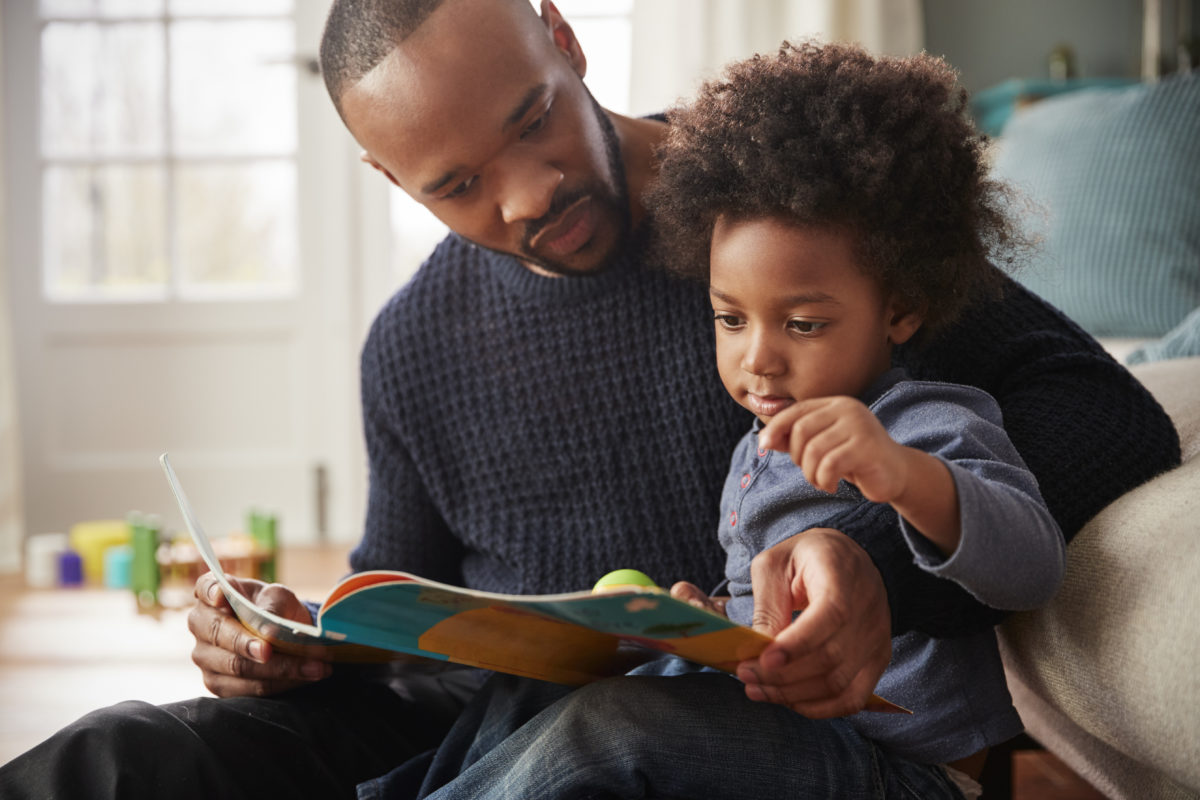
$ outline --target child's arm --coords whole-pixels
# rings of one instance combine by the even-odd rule
[[[807,480],[818,488],[834,494],[841,479],[852,483],[871,501],[889,504],[947,557],[957,549],[961,535],[958,500],[953,478],[944,463],[927,453],[895,442],[872,412],[859,400],[849,397],[824,397],[796,403],[771,419],[759,435],[760,446],[790,453],[792,460],[801,467]]]
[[[836,488],[838,476],[855,484],[871,499],[888,497],[901,518],[901,533],[919,566],[928,573],[956,582],[992,608],[1013,610],[1039,607],[1050,599],[1061,582],[1066,563],[1063,534],[1047,508],[1032,474],[1028,471],[1003,428],[1001,413],[992,397],[973,387],[916,381],[898,384],[867,409],[856,401],[835,398],[794,406],[777,415],[764,430],[765,446],[789,451],[813,484],[828,491]],[[867,442],[879,433],[861,416],[868,412],[896,448],[884,446],[873,454]],[[922,472],[930,464],[911,457],[911,448],[917,448],[941,467]],[[947,529],[936,515],[948,512],[952,500],[956,521]],[[830,421],[840,416],[856,424]],[[939,484],[946,477],[951,483],[949,490]],[[858,438],[842,434],[859,430]],[[861,457],[849,451],[863,449]]]

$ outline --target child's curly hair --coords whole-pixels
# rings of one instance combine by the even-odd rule
[[[694,103],[668,112],[671,129],[658,153],[662,171],[645,199],[655,224],[659,257],[679,274],[707,281],[709,250],[715,221],[722,216],[735,221],[774,216],[800,225],[837,226],[852,234],[862,270],[911,309],[923,313],[922,337],[954,320],[972,299],[998,293],[1002,278],[989,259],[1012,264],[1027,245],[1005,212],[1005,186],[989,179],[983,156],[985,142],[966,114],[967,96],[951,67],[937,57],[877,58],[852,45],[807,43],[795,46],[785,42],[776,57],[756,56],[728,67],[723,79],[706,82]]]

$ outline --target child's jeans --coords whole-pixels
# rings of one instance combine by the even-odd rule
[[[574,689],[503,675],[493,676],[468,707],[435,756],[416,766],[425,776],[420,796],[436,800],[478,799],[667,798],[762,800],[782,797],[963,799],[963,795],[940,766],[919,764],[888,753],[841,720],[811,720],[775,704],[747,701],[742,683],[723,673],[709,671],[673,676],[623,676]],[[402,796],[389,791],[389,777],[360,786],[360,798]],[[412,774],[392,786],[411,785]]]

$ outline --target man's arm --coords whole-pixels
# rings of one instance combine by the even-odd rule
[[[1038,482],[1042,496],[1068,542],[1088,520],[1119,496],[1180,462],[1179,438],[1169,418],[1147,390],[1092,338],[1058,311],[1010,279],[1002,301],[972,306],[964,319],[922,349],[905,348],[898,356],[913,378],[969,384],[990,392],[1000,405],[1006,431]],[[825,523],[848,534],[867,550],[885,580],[894,633],[918,630],[937,636],[965,635],[994,625],[1007,615],[984,606],[952,582],[936,578],[913,565],[911,551],[901,543],[895,524],[881,526],[883,516],[865,508],[861,513]]]
[[[362,391],[364,427],[370,464],[370,491],[365,535],[350,557],[353,569],[403,569],[444,581],[456,580],[458,547],[438,544],[452,541],[446,532],[446,526],[430,502],[409,456],[394,432],[394,415],[387,389],[393,378],[387,368],[386,351],[378,331],[373,330],[362,354]],[[272,695],[328,676],[333,668],[322,661],[276,652],[269,643],[251,633],[238,621],[210,573],[199,578],[194,591],[197,601],[188,618],[189,629],[196,640],[192,660],[201,670],[206,687],[218,696]],[[265,608],[284,617],[310,623],[313,611],[285,586],[231,577],[242,593]]]
[[[1061,313],[1012,280],[1007,281],[1004,301],[971,308],[969,317],[923,350],[904,354],[913,376],[976,385],[994,396],[1002,410],[1006,432],[1035,476],[1048,506],[1069,541],[1087,521],[1122,494],[1180,463],[1179,435],[1161,406],[1133,375],[1104,351],[1100,344]]]
[[[408,379],[395,371],[395,349],[401,345],[389,334],[389,321],[398,310],[390,308],[381,313],[364,345],[361,358],[361,396],[364,431],[369,468],[368,502],[363,538],[349,556],[352,570],[392,569],[408,571],[434,580],[461,585],[461,546],[450,534],[447,525],[431,499],[415,463],[399,432],[400,411],[396,407],[395,384]]]

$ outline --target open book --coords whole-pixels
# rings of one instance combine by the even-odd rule
[[[771,641],[767,636],[670,596],[657,587],[626,587],[600,593],[584,591],[550,595],[509,595],[476,591],[435,582],[402,572],[371,571],[352,574],[337,584],[321,605],[313,625],[286,619],[255,605],[228,581],[166,455],[159,458],[194,543],[241,622],[279,650],[332,660],[367,661],[415,656],[574,685],[616,675],[663,652],[730,672],[741,661],[756,656]],[[905,711],[881,698],[872,697],[867,710]]]

